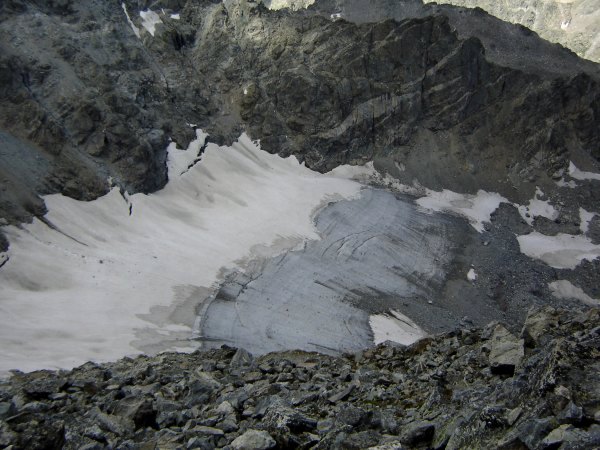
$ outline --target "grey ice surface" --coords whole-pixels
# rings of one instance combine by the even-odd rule
[[[293,348],[330,353],[356,350],[372,345],[373,336],[369,326],[369,315],[396,309],[403,310],[401,303],[409,299],[421,305],[439,296],[455,251],[456,219],[448,216],[431,215],[418,211],[414,203],[383,190],[365,189],[359,199],[331,204],[318,214],[316,225],[323,239],[308,242],[302,250],[289,252],[273,259],[253,262],[244,273],[231,273],[216,295],[207,303],[196,331],[206,346],[234,345],[243,347],[255,354]]]

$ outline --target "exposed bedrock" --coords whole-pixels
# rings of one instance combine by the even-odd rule
[[[18,151],[33,161],[31,166],[17,168],[4,178],[0,202],[1,214],[11,221],[20,221],[44,211],[36,195],[55,191],[86,200],[107,190],[107,179],[129,191],[153,191],[166,183],[165,148],[170,137],[184,146],[194,135],[189,123],[204,127],[216,141],[232,141],[245,128],[267,151],[296,155],[314,169],[326,170],[342,163],[358,164],[372,159],[407,183],[417,179],[428,187],[470,191],[481,188],[498,191],[512,200],[530,198],[535,185],[549,183],[550,177],[574,158],[583,169],[597,169],[600,147],[600,92],[597,63],[581,60],[568,50],[546,42],[520,26],[505,23],[480,11],[410,2],[374,2],[366,15],[359,2],[321,1],[304,11],[269,11],[264,5],[246,1],[158,2],[28,2],[13,0],[3,3],[0,10],[0,131],[21,143]],[[144,23],[138,12],[149,7],[157,13],[154,28]],[[31,167],[41,175],[39,183],[18,182]],[[329,17],[341,11],[341,20]]]
[[[557,42],[572,50],[582,57],[598,62],[600,61],[600,9],[596,0],[506,0],[501,2],[486,0],[445,0],[444,3],[474,8],[480,7],[503,20],[524,25],[536,32],[542,37],[552,42]]]

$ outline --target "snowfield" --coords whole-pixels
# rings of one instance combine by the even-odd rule
[[[298,163],[294,157],[285,159],[261,151],[245,134],[231,147],[207,146],[200,163],[193,165],[206,136],[198,131],[198,137],[186,152],[169,146],[169,182],[164,189],[153,194],[122,195],[117,188],[93,202],[81,202],[59,195],[46,196],[48,211],[45,224],[38,220],[21,228],[3,227],[11,245],[4,257],[9,259],[0,270],[0,372],[11,369],[70,368],[89,360],[102,361],[140,353],[141,343],[150,336],[163,336],[169,349],[192,350],[189,339],[195,316],[193,308],[185,313],[165,314],[165,308],[184,304],[189,292],[216,284],[222,268],[235,268],[238,262],[257,254],[271,256],[302,244],[307,239],[318,239],[313,220],[314,213],[327,202],[357,196],[362,188],[358,183],[313,172]]]
[[[372,162],[362,167],[341,166],[326,175],[311,171],[293,157],[284,158],[264,152],[244,134],[230,148],[205,143],[207,135],[197,129],[197,137],[185,151],[171,144],[168,149],[168,184],[154,194],[128,194],[116,188],[93,202],[81,202],[57,194],[45,197],[48,212],[44,219],[17,227],[2,227],[11,245],[7,253],[0,253],[0,375],[12,369],[72,368],[89,360],[105,361],[136,354],[168,350],[191,351],[199,347],[198,330],[207,330],[208,336],[226,342],[255,342],[256,348],[272,350],[274,326],[279,323],[277,346],[296,345],[292,337],[313,333],[299,317],[311,313],[301,301],[312,301],[311,307],[327,311],[314,323],[327,331],[310,345],[326,349],[329,334],[339,341],[338,350],[363,343],[393,340],[409,345],[427,334],[417,324],[394,308],[370,313],[348,306],[346,290],[364,274],[374,286],[383,289],[386,270],[399,270],[398,278],[410,274],[401,285],[390,284],[386,289],[394,299],[416,294],[419,280],[443,279],[443,268],[451,262],[447,236],[423,225],[419,216],[442,212],[463,216],[479,234],[504,198],[498,194],[479,190],[476,195],[431,191],[417,184],[408,187],[374,169]],[[517,237],[522,253],[556,268],[574,269],[581,261],[600,257],[600,247],[583,234],[547,236],[534,232]],[[240,285],[239,302],[216,301],[210,308],[210,297],[233,271],[263,276],[270,263],[274,282],[268,282],[284,306],[263,305],[261,294],[252,296]],[[313,248],[306,243],[324,238],[325,251],[316,245],[302,281],[311,300],[301,300],[285,279],[275,277],[280,271],[298,275],[297,266],[263,262],[293,250]],[[410,207],[386,206],[369,213],[368,207],[396,200],[363,188],[369,183],[381,184],[396,192],[422,196]],[[539,190],[527,206],[515,205],[530,224],[537,215],[553,219],[559,214]],[[599,301],[585,295],[581,289],[562,280],[549,286],[557,298],[576,298],[591,305]],[[355,199],[343,212],[333,209],[320,221],[330,223],[320,232],[315,223],[316,213],[328,203]],[[329,292],[340,303],[336,306],[314,284],[331,269]],[[261,337],[254,327],[236,327],[253,316],[258,323],[271,320],[259,311],[274,317]],[[377,267],[376,262],[385,265],[373,275],[361,265],[374,250],[391,259],[375,256],[367,265]],[[581,231],[585,234],[595,213],[581,209]],[[578,172],[573,164],[569,174],[576,179],[596,179],[596,174]],[[411,241],[390,237],[389,220]],[[472,267],[465,277],[474,285],[479,275]],[[330,248],[338,248],[330,264],[324,257]],[[357,223],[366,227],[362,234],[351,232]],[[347,229],[335,227],[345,213]],[[395,208],[397,217],[382,216]],[[357,285],[352,292],[355,297],[362,287]],[[340,310],[348,313],[341,323]]]

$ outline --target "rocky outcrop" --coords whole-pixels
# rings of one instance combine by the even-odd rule
[[[563,449],[592,448],[600,445],[600,366],[600,310],[579,313],[549,309],[532,312],[525,325],[526,345],[495,322],[484,329],[467,329],[421,340],[409,347],[390,344],[336,358],[315,353],[289,352],[271,354],[255,359],[242,350],[225,348],[204,353],[159,355],[153,358],[141,357],[105,364],[87,364],[68,372],[17,373],[0,385],[0,446],[16,449],[61,448],[226,448],[237,449],[302,448],[484,448]],[[518,359],[503,359],[513,370],[494,370],[499,348],[514,348],[519,342]]]
[[[108,179],[130,191],[154,191],[166,182],[165,151],[169,136],[186,139],[192,135],[177,107],[173,105],[169,87],[159,67],[142,44],[123,23],[123,11],[116,2],[80,4],[71,1],[49,2],[31,2],[9,1],[0,5],[0,81],[0,131],[16,142],[14,151],[3,151],[0,157],[0,175],[5,186],[1,197],[2,215],[9,220],[23,220],[29,215],[40,215],[44,208],[30,206],[30,202],[14,200],[11,196],[30,198],[37,194],[57,192],[80,199],[91,199],[105,192],[109,186]],[[37,183],[20,183],[21,178],[31,178],[37,172]]]
[[[322,0],[302,11],[271,11],[262,4],[244,0],[188,2],[169,0],[154,2],[29,2],[10,0],[0,6],[0,130],[15,150],[0,153],[0,173],[5,187],[0,193],[0,214],[12,223],[45,212],[37,194],[56,192],[87,200],[108,190],[109,182],[129,191],[153,191],[166,183],[165,148],[171,138],[184,146],[193,135],[190,123],[204,127],[215,141],[232,141],[244,129],[270,152],[296,155],[314,169],[326,170],[342,163],[362,163],[370,159],[407,183],[417,179],[427,187],[470,191],[481,188],[497,191],[510,198],[531,196],[534,183],[541,184],[567,165],[568,157],[579,156],[583,170],[593,168],[600,156],[598,66],[546,42],[521,27],[505,23],[478,10],[382,0],[370,3],[366,11],[362,2]],[[151,6],[153,22],[139,16]],[[31,164],[13,164],[14,156]],[[37,174],[35,184],[25,181]]]
[[[600,10],[595,0],[511,0],[499,2],[492,0],[444,0],[444,3],[472,8],[479,7],[499,18],[506,21],[523,25],[539,34],[543,38],[553,42],[557,42],[572,50],[580,56],[600,63]],[[425,4],[434,0],[424,0]]]

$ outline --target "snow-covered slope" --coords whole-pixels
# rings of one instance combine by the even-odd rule
[[[188,340],[195,317],[194,306],[187,308],[185,299],[199,289],[210,287],[219,277],[219,271],[225,267],[236,267],[236,262],[254,255],[268,256],[318,237],[312,219],[314,213],[324,202],[356,196],[361,188],[358,183],[315,173],[300,165],[294,157],[284,159],[261,151],[245,134],[231,148],[208,144],[198,164],[193,165],[206,136],[200,133],[187,151],[169,148],[169,182],[163,190],[150,195],[122,195],[116,187],[105,196],[91,202],[81,202],[59,195],[45,197],[49,212],[44,223],[38,220],[21,228],[4,227],[11,244],[6,261],[0,272],[0,371],[17,368],[24,370],[55,367],[71,367],[89,360],[107,360],[140,352],[139,338],[147,351],[149,342],[155,342],[155,350],[191,347]]]

